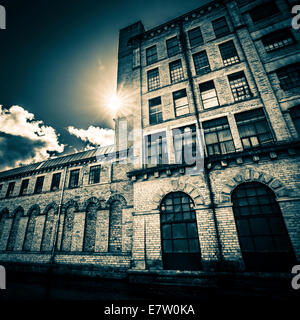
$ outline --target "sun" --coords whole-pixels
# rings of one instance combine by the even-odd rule
[[[122,106],[122,102],[120,98],[116,95],[112,95],[108,100],[108,104],[107,105],[110,110],[114,112],[118,111],[121,106]]]

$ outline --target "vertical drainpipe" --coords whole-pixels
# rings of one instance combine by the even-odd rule
[[[180,33],[179,37],[184,59],[186,64],[187,70],[188,80],[190,88],[192,95],[193,102],[195,109],[195,114],[198,127],[199,130],[203,130],[199,117],[199,112],[196,100],[195,92],[194,83],[188,56],[187,53],[187,44],[185,33],[184,33],[182,21],[179,21],[179,27]],[[216,267],[217,271],[221,269],[223,264],[223,254],[218,225],[218,221],[217,221],[215,204],[214,199],[214,195],[212,189],[208,168],[204,164],[203,169],[203,175],[205,180],[208,187],[209,194],[214,223],[216,234],[217,243],[218,251],[218,263]]]

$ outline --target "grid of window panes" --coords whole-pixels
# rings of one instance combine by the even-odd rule
[[[235,118],[237,125],[239,133],[243,146],[245,149],[254,147],[261,146],[272,143],[273,141],[272,135],[268,124],[263,111],[260,107],[259,109],[252,110],[236,114],[235,113]]]
[[[187,114],[189,114],[189,106],[187,96],[186,89],[184,89],[174,92],[173,93],[173,98],[175,110],[175,115],[176,117],[181,116]]]
[[[193,29],[188,31],[188,35],[191,48],[192,47],[203,44],[203,39],[202,34],[200,28],[201,27],[197,27]]]
[[[241,247],[244,252],[288,252],[290,249],[290,242],[282,218],[279,206],[272,191],[261,183],[253,182],[251,183],[244,183],[235,189],[232,195],[233,209],[236,220]]]
[[[207,73],[211,71],[210,65],[209,62],[206,51],[204,50],[193,55],[193,59],[196,73],[198,75],[202,75]]]
[[[250,16],[253,22],[255,23],[260,22],[265,19],[274,15],[280,12],[279,9],[274,1],[269,1],[258,6],[249,11]]]
[[[203,126],[206,146],[207,150],[209,156],[213,155],[217,155],[230,153],[235,152],[235,148],[233,140],[228,122],[227,117],[220,118],[203,122]]]
[[[20,190],[19,195],[21,196],[26,194],[27,192],[28,187],[29,183],[29,179],[26,179],[22,181]]]
[[[158,58],[157,53],[157,49],[155,45],[151,47],[146,49],[146,57],[147,65],[153,64],[153,63],[157,62]]]
[[[77,169],[70,171],[69,186],[69,188],[74,188],[78,186],[79,180],[79,174],[80,170],[78,169]]]
[[[8,186],[8,188],[6,194],[6,198],[8,198],[12,196],[14,190],[15,184],[15,182],[10,182]]]
[[[93,184],[101,182],[100,181],[100,172],[101,168],[100,165],[98,165],[90,167],[89,180],[89,184]]]
[[[292,107],[290,110],[290,114],[292,119],[297,132],[298,132],[298,135],[300,135],[300,105],[299,105]]]
[[[277,30],[277,31],[267,35],[262,38],[262,41],[267,52],[271,52],[287,46],[293,44],[295,41],[293,36],[290,30],[289,29],[286,29],[282,30]]]
[[[160,86],[160,82],[159,69],[157,68],[154,69],[147,72],[148,86],[148,91],[151,91],[159,88]]]
[[[149,122],[151,125],[161,123],[163,120],[162,112],[161,97],[157,97],[150,100],[149,101]]]
[[[170,72],[171,82],[174,83],[179,81],[184,80],[184,74],[181,60],[177,60],[169,64]]]
[[[52,175],[51,189],[49,190],[54,191],[59,189],[59,187],[61,177],[61,173],[56,173]]]
[[[39,178],[38,176],[36,181],[34,193],[37,194],[41,193],[42,191],[44,180],[44,176],[40,176]]]
[[[219,45],[219,49],[225,66],[231,65],[239,62],[240,60],[234,44],[232,40],[229,41]]]
[[[233,96],[235,101],[240,101],[248,99],[252,97],[252,94],[249,87],[247,80],[243,71],[236,73],[228,76],[228,78]]]
[[[219,106],[219,100],[218,102],[217,92],[215,88],[213,80],[206,82],[199,85],[200,92],[203,105],[203,109]]]
[[[213,21],[212,22],[213,27],[216,37],[220,37],[225,35],[229,33],[230,31],[230,30],[225,17],[222,17]]]
[[[178,36],[176,36],[172,38],[167,40],[166,42],[167,48],[168,56],[173,56],[180,52],[180,48],[179,43],[177,37]]]
[[[195,158],[197,149],[197,137],[196,128],[195,124],[190,126],[180,127],[172,130],[174,150],[175,156],[175,163],[180,164],[186,163],[187,164],[192,164],[195,162]]]
[[[300,86],[300,63],[296,63],[282,68],[277,71],[276,71],[278,78],[280,82],[280,85],[283,90],[287,90],[298,87]]]
[[[146,141],[145,140],[146,147],[145,158],[147,162],[146,164],[149,166],[155,166],[164,164],[168,164],[168,153],[167,148],[166,133],[164,132],[160,132],[160,133],[149,135],[145,137]]]
[[[181,192],[175,192],[167,195],[163,200],[161,206],[161,221],[162,243],[162,249],[164,253],[196,253],[200,252],[199,239],[198,231],[196,221],[195,212],[191,198],[187,195]]]

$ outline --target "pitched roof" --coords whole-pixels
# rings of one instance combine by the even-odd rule
[[[97,157],[101,158],[101,156],[107,155],[113,153],[115,149],[114,145],[107,146],[93,149],[76,153],[49,159],[44,161],[24,166],[19,167],[12,169],[0,172],[0,179],[8,177],[22,174],[32,172],[36,170],[42,170],[59,166],[63,166],[70,163],[79,162],[89,159],[96,159]]]

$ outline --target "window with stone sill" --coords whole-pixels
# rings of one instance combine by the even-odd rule
[[[237,63],[240,61],[239,57],[234,44],[232,40],[231,40],[219,45],[220,54],[221,54],[223,61],[224,65],[227,66]]]
[[[221,37],[230,33],[230,30],[227,21],[225,17],[222,17],[220,18],[213,21],[212,20],[212,24],[216,38]]]
[[[8,186],[8,188],[6,194],[6,198],[8,198],[12,196],[13,194],[14,188],[15,186],[15,182],[10,182]]]
[[[70,171],[69,186],[69,188],[73,188],[78,187],[79,181],[79,174],[80,170],[78,169],[77,169]]]
[[[150,99],[149,102],[149,121],[150,125],[158,124],[159,123],[163,122],[162,107],[161,101],[161,97],[155,97],[157,98]]]
[[[29,179],[24,179],[21,184],[20,193],[19,191],[19,196],[25,195],[27,192],[29,184]]]
[[[233,96],[235,102],[242,101],[248,99],[250,99],[252,96],[246,77],[243,71],[232,74],[230,76],[229,74],[228,78]]]
[[[205,109],[214,107],[219,106],[219,103],[217,93],[213,80],[212,80],[200,84],[199,86],[201,98],[203,104],[203,108]]]
[[[284,67],[276,71],[278,78],[280,82],[280,85],[283,90],[288,90],[299,87],[300,85],[300,63],[296,63]]]
[[[209,62],[206,51],[204,50],[193,55],[193,58],[195,69],[197,75],[202,75],[210,72],[211,70]]]
[[[150,70],[147,73],[148,91],[151,91],[159,88],[160,86],[160,82],[159,69],[157,68]]]
[[[154,166],[166,164],[168,163],[168,153],[167,149],[166,132],[159,132],[161,133],[152,134],[145,137],[145,155],[146,165],[149,166]]]
[[[289,29],[284,29],[282,30],[278,30],[262,37],[262,42],[265,48],[266,52],[270,53],[271,52],[275,51],[293,44],[295,43],[295,40],[292,33]]]
[[[175,160],[176,164],[194,164],[197,150],[197,133],[195,124],[188,126],[176,128],[172,130],[174,149],[175,156]]]
[[[193,29],[188,31],[188,35],[191,48],[192,47],[197,46],[203,44],[203,39],[200,27],[197,27]]]
[[[211,120],[203,122],[203,126],[206,146],[207,150],[209,156],[216,155],[226,154],[230,153],[235,152],[235,148],[232,136],[228,122],[227,117],[222,117],[220,118]]]
[[[254,23],[258,23],[279,13],[280,13],[280,11],[278,7],[274,1],[268,1],[254,8],[249,11],[250,16],[253,22]]]
[[[39,176],[41,177],[37,177],[36,183],[35,186],[34,193],[37,194],[41,193],[42,191],[44,180],[44,176]]]
[[[101,166],[99,165],[95,165],[97,166],[92,166],[90,167],[89,180],[89,184],[95,184],[100,182],[100,176]]]
[[[175,55],[180,52],[180,48],[178,38],[177,40],[177,36],[176,36],[172,38],[167,40],[166,42],[168,55],[170,57]]]
[[[237,125],[242,144],[244,149],[247,149],[255,147],[262,146],[272,143],[273,141],[272,135],[264,113],[262,108],[253,110],[247,111],[241,113],[235,114],[235,118]]]
[[[153,63],[157,62],[158,58],[157,53],[157,49],[156,45],[155,45],[151,47],[146,49],[146,59],[147,65],[153,64]]]
[[[187,96],[186,89],[184,89],[174,92],[173,93],[173,98],[175,111],[175,115],[176,117],[188,114],[190,113],[189,108],[188,100]]]
[[[51,186],[50,190],[53,191],[58,190],[59,188],[60,181],[61,177],[61,173],[55,173],[54,175],[53,173],[52,179]]]
[[[175,83],[180,81],[183,80],[184,80],[184,74],[181,60],[177,60],[169,64],[170,72],[171,83]]]

